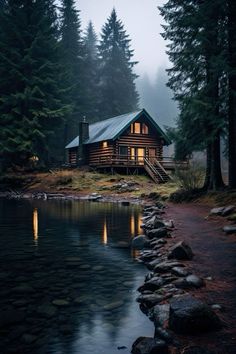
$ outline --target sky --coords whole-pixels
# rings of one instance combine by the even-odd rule
[[[114,6],[115,8],[119,19],[121,19],[127,32],[130,36],[131,41],[131,47],[135,50],[134,55],[134,60],[136,60],[140,63],[136,66],[135,72],[142,77],[146,73],[147,73],[151,81],[154,81],[159,67],[168,67],[168,58],[165,52],[165,43],[160,34],[162,31],[161,24],[163,21],[157,8],[159,6],[166,2],[165,0],[76,0],[77,8],[82,11],[80,15],[82,23],[82,27],[85,28],[90,20],[92,21],[97,33],[99,34],[103,25],[106,21]]]

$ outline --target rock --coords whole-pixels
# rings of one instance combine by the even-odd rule
[[[235,211],[236,207],[233,205],[228,205],[230,206],[226,206],[223,210],[221,214],[221,215],[225,217],[226,216],[230,215],[231,214]]]
[[[164,221],[165,227],[172,229],[174,228],[174,224],[173,220],[167,220],[169,221],[166,220]]]
[[[171,248],[170,252],[168,256],[169,259],[174,258],[180,260],[191,260],[193,257],[193,253],[189,245],[183,241],[182,241],[180,242],[179,242]]]
[[[225,207],[217,207],[219,208],[215,208],[211,209],[210,214],[211,215],[221,215]]]
[[[216,354],[216,353],[212,351],[205,348],[204,348],[197,346],[189,346],[191,347],[184,348],[182,352],[180,353],[183,354]]]
[[[229,226],[225,226],[223,229],[223,231],[227,234],[231,234],[236,233],[236,226],[232,225],[227,225]]]
[[[181,295],[173,298],[170,302],[170,307],[169,326],[174,332],[182,334],[197,334],[201,332],[209,331],[214,330],[221,328],[221,323],[218,317],[208,305],[190,295]]]
[[[15,309],[11,309],[7,310],[1,310],[0,313],[0,328],[4,328],[11,325],[23,322],[25,317],[25,315],[23,311],[13,310]]]
[[[143,295],[145,294],[140,295],[136,300],[137,300],[137,302],[144,304],[146,307],[151,308],[154,306],[167,299],[170,296],[157,295],[159,294],[152,293],[154,294]]]
[[[154,216],[146,222],[145,227],[145,228],[152,229],[156,229],[160,228],[165,227],[164,223],[160,217],[155,215],[156,216]]]
[[[159,258],[157,258],[148,263],[146,265],[149,270],[153,270],[157,265],[161,263]]]
[[[213,304],[212,306],[211,304],[211,308],[214,310],[222,310],[222,306],[218,304]]]
[[[134,354],[168,354],[169,352],[167,344],[162,340],[156,338],[146,337],[140,337],[133,343],[131,353]]]
[[[170,309],[170,305],[168,304],[164,304],[160,305],[157,305],[153,307],[150,317],[153,321],[155,325],[155,326],[160,327],[158,326],[164,327],[168,322]]]
[[[214,208],[210,211],[210,215],[216,215],[227,216],[234,212],[236,208],[235,205],[228,205],[230,206],[226,206],[215,208]]]
[[[185,268],[181,267],[175,267],[171,269],[171,272],[175,275],[181,277],[185,277],[189,275],[189,271]]]
[[[199,288],[205,286],[205,283],[203,279],[195,275],[188,275],[186,278],[187,283],[192,286],[196,288]]]
[[[49,304],[47,304],[45,305],[39,306],[37,311],[40,316],[41,314],[41,316],[46,318],[50,318],[56,315],[57,311],[57,309],[53,306]]]
[[[140,235],[135,237],[132,239],[132,248],[138,249],[138,250],[146,248],[148,248],[148,247],[150,243],[149,239],[144,235]]]
[[[111,311],[122,306],[124,303],[123,301],[117,301],[112,303],[111,303],[104,306],[103,307],[104,310]]]
[[[57,300],[53,300],[52,303],[54,305],[60,307],[68,306],[70,304],[69,301],[62,299],[55,299]]]
[[[180,263],[176,261],[166,261],[164,262],[158,263],[154,268],[154,272],[157,273],[165,273],[171,271],[172,268],[177,267],[183,267],[185,266]]]
[[[161,327],[155,327],[155,332],[154,336],[155,338],[159,338],[163,340],[168,344],[172,344],[174,341],[174,340],[170,333],[166,330]]]
[[[139,292],[142,292],[146,290],[154,291],[159,289],[160,287],[164,285],[165,282],[164,281],[161,277],[153,277],[152,279],[146,282],[141,286],[138,289]]]
[[[151,239],[156,238],[162,238],[167,236],[167,231],[166,227],[162,227],[157,229],[153,229],[149,231],[148,230],[148,234],[147,232],[149,238]]]

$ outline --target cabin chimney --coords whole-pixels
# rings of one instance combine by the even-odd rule
[[[83,121],[80,121],[79,124],[79,138],[78,157],[78,165],[82,165],[86,163],[86,156],[84,143],[89,137],[89,124],[90,123],[86,122],[86,117],[83,117]]]

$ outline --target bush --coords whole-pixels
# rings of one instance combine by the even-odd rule
[[[177,168],[175,172],[174,178],[179,187],[180,188],[185,191],[189,192],[194,191],[203,187],[205,175],[205,171],[203,167],[197,163],[192,162],[186,169],[179,169]]]

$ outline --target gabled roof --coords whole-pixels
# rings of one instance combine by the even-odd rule
[[[166,145],[170,145],[171,141],[152,117],[148,113],[144,108],[142,110],[125,114],[108,119],[89,125],[89,138],[83,144],[90,144],[98,142],[117,139],[130,125],[130,124],[134,122],[143,115],[148,119],[153,126],[158,132],[165,142]],[[78,136],[66,146],[66,150],[67,149],[79,146],[79,138]]]

